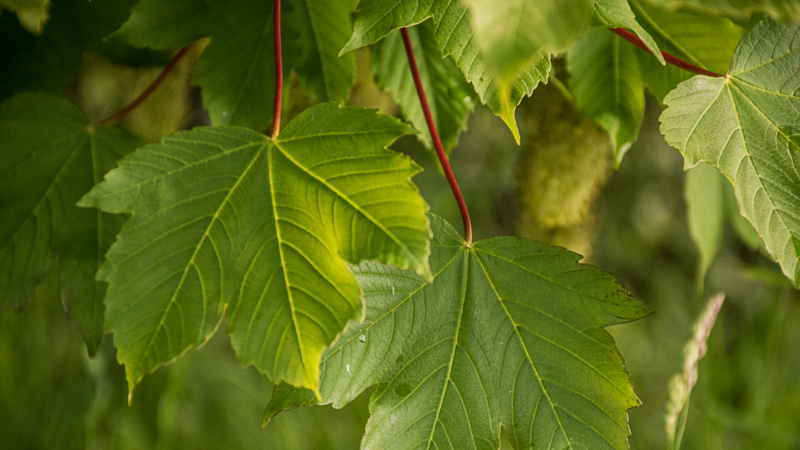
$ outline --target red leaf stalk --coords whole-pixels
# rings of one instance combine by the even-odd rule
[[[278,136],[280,128],[282,95],[283,87],[283,73],[282,62],[281,39],[281,4],[280,0],[274,0],[274,41],[275,73],[276,79],[272,129],[271,137],[274,139]]]
[[[720,78],[725,76],[720,74],[701,68],[678,58],[664,51],[660,51],[666,62],[689,72],[701,75]],[[645,51],[652,54],[642,40],[627,30],[620,28],[612,28],[611,31]]]
[[[179,50],[149,86],[137,97],[121,110],[112,116],[102,121],[101,125],[114,125],[129,114],[142,103],[159,87],[169,74],[177,65],[179,61],[183,58],[190,49],[191,45],[183,47]]]
[[[464,200],[441,143],[430,109],[424,90],[408,32],[406,28],[402,28],[401,31],[407,56],[419,99],[436,152],[461,213],[464,227],[465,239],[469,247],[472,242],[472,229],[469,214]]]

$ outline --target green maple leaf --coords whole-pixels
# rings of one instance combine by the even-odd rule
[[[718,17],[691,11],[673,11],[658,7],[642,0],[629,0],[638,21],[645,30],[649,32],[660,48],[670,54],[701,68],[722,74],[727,72],[733,54],[737,44],[746,33],[743,29],[724,17]],[[663,66],[655,61],[652,56],[640,51],[638,55],[640,63],[642,79],[650,92],[660,100],[681,82],[691,78],[693,74],[672,65]]]
[[[362,317],[360,288],[342,260],[357,262],[368,258],[411,268],[428,278],[428,227],[424,212],[428,208],[409,179],[419,168],[408,158],[384,148],[396,138],[413,130],[395,119],[360,108],[343,108],[331,103],[311,107],[291,122],[275,142],[253,131],[232,127],[199,128],[165,137],[162,143],[146,146],[126,158],[81,200],[81,206],[96,206],[107,212],[126,212],[132,215],[109,252],[97,278],[108,281],[106,327],[113,334],[119,361],[125,364],[130,389],[156,367],[205,342],[220,323],[223,311],[228,310],[228,327],[233,345],[244,364],[253,364],[272,379],[313,389],[317,387],[319,353],[334,340],[349,320]]]
[[[474,106],[472,100],[474,92],[461,73],[451,60],[442,58],[433,40],[433,27],[431,21],[427,21],[408,30],[416,58],[424,89],[429,102],[431,112],[445,152],[448,153],[457,143],[459,134],[467,128],[467,120]],[[378,87],[392,93],[394,100],[398,103],[405,118],[416,128],[422,132],[416,135],[428,149],[432,149],[432,143],[409,66],[402,38],[399,31],[395,31],[374,46],[372,55],[373,69]]]
[[[84,335],[90,353],[94,353],[103,335],[103,299],[106,288],[105,283],[94,280],[94,275],[114,237],[121,227],[125,217],[79,208],[75,204],[120,158],[140,145],[140,140],[117,128],[92,129],[83,114],[76,106],[57,96],[42,94],[20,94],[0,104],[0,186],[0,271],[0,308],[9,307],[21,308],[34,294],[37,285],[44,277],[49,267],[58,256],[59,283],[64,305]]]
[[[727,76],[723,78],[695,77],[681,84],[664,99],[667,108],[661,116],[661,129],[668,143],[683,152],[688,168],[705,161],[721,170],[733,183],[742,212],[763,239],[770,254],[777,259],[786,275],[797,285],[800,280],[800,199],[800,112],[800,25],[788,26],[767,19],[748,32],[737,48]]]
[[[550,66],[549,56],[536,57],[532,53],[511,79],[503,80],[489,70],[485,57],[475,39],[475,32],[470,11],[457,0],[430,0],[423,2],[411,0],[362,0],[355,19],[353,35],[340,54],[377,42],[396,29],[411,26],[433,17],[434,40],[441,55],[451,57],[468,82],[472,83],[482,102],[488,106],[507,124],[518,143],[519,133],[514,114],[522,98],[530,95],[538,84],[546,81]]]
[[[637,53],[642,51],[606,29],[592,29],[573,48],[567,55],[567,66],[570,73],[570,87],[582,112],[593,118],[609,133],[615,153],[615,164],[618,168],[624,155],[636,139],[644,112],[644,88]]]
[[[434,283],[407,271],[369,262],[353,268],[365,294],[366,320],[362,323],[351,322],[341,338],[323,355],[319,391],[322,401],[340,408],[373,384],[378,384],[370,403],[371,416],[361,448],[453,448],[498,449],[501,426],[505,427],[515,448],[627,449],[628,424],[626,410],[639,404],[612,338],[603,327],[644,317],[651,309],[629,295],[610,275],[593,267],[576,263],[580,256],[561,248],[519,238],[501,237],[479,242],[468,248],[453,228],[440,218],[432,217],[433,240],[430,260]],[[265,423],[280,410],[318,402],[313,392],[279,385],[265,415]]]

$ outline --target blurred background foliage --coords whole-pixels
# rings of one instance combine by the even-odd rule
[[[629,411],[632,450],[657,450],[667,448],[664,420],[670,378],[682,368],[683,348],[709,295],[722,291],[727,295],[693,393],[683,449],[713,450],[766,449],[800,450],[800,305],[797,294],[775,264],[765,257],[734,214],[723,224],[719,254],[712,260],[704,283],[698,279],[699,253],[689,235],[682,155],[665,144],[658,130],[659,103],[649,97],[640,137],[615,173],[609,137],[592,121],[580,115],[561,83],[568,84],[562,62],[556,62],[555,76],[560,77],[524,100],[517,116],[523,135],[522,146],[517,146],[505,125],[485,107],[477,107],[450,158],[471,212],[476,240],[502,235],[519,235],[564,246],[588,257],[584,260],[612,273],[638,297],[656,309],[658,313],[640,321],[611,328],[643,406]],[[207,344],[145,378],[128,406],[123,368],[117,364],[111,335],[91,360],[75,327],[66,319],[52,275],[41,286],[25,310],[0,313],[0,449],[355,449],[368,420],[368,393],[342,410],[325,407],[304,408],[281,414],[263,431],[258,429],[273,386],[252,367],[242,369],[229,345],[227,333],[220,332]],[[81,105],[93,122],[109,115],[136,96],[158,73],[165,55],[154,53],[115,63],[97,56],[85,57],[80,81],[68,88],[68,98]],[[201,46],[197,47],[155,94],[121,124],[149,140],[179,129],[209,123],[199,106],[198,91],[187,85]],[[414,179],[434,212],[460,227],[460,215],[432,154],[414,136],[400,139],[393,147],[413,157],[426,170]],[[397,114],[398,107],[372,83],[368,50],[359,53],[355,83],[348,103]],[[285,92],[285,121],[313,103],[293,78]]]

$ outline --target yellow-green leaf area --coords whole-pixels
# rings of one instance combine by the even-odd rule
[[[276,141],[239,127],[206,127],[167,136],[159,144],[147,145],[128,157],[81,201],[82,205],[131,214],[97,276],[108,282],[106,328],[113,333],[119,361],[124,364],[131,389],[149,372],[210,338],[225,312],[232,344],[244,365],[252,364],[273,379],[316,390],[320,352],[334,341],[349,320],[359,320],[363,314],[360,288],[345,263],[373,259],[410,268],[427,278],[429,234],[425,204],[409,178],[420,170],[410,159],[384,148],[398,137],[412,131],[408,125],[370,110],[325,104],[310,108],[290,123]]]

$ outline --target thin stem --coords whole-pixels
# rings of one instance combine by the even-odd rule
[[[465,237],[468,247],[472,242],[472,231],[470,217],[464,200],[441,143],[430,109],[424,90],[407,28],[402,28],[401,31],[407,56],[419,99],[436,152],[458,205],[463,221]]]
[[[720,78],[725,76],[696,66],[678,58],[664,51],[660,51],[666,62],[682,69],[696,74]],[[645,51],[652,54],[642,40],[627,30],[620,28],[610,28],[611,31]]]
[[[137,97],[120,111],[100,123],[103,125],[113,125],[128,115],[154,92],[166,78],[172,70],[176,67],[178,63],[186,54],[190,50],[191,45],[182,48],[178,51],[151,84]]]
[[[281,40],[281,5],[280,0],[274,0],[274,42],[275,72],[276,80],[273,116],[272,131],[271,135],[273,139],[277,137],[280,129],[281,109],[283,85],[283,72],[282,63]]]

